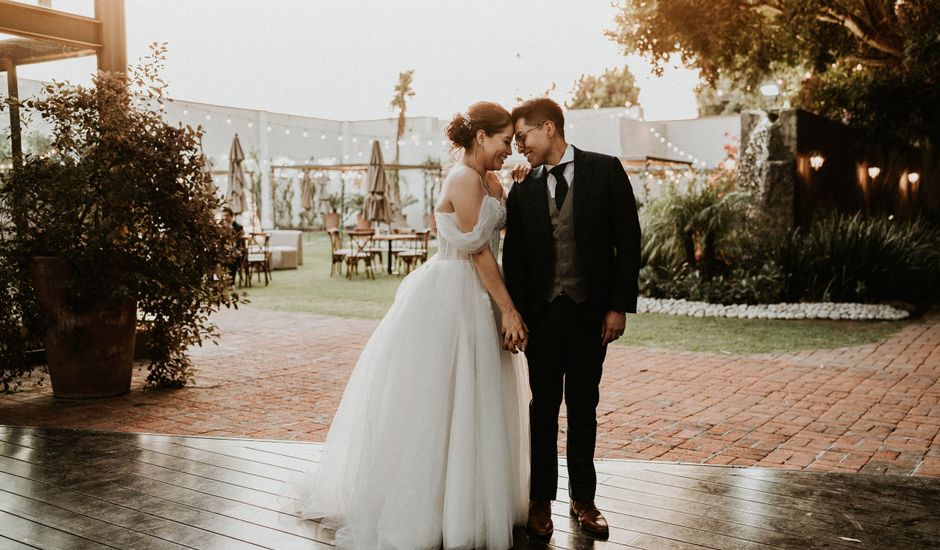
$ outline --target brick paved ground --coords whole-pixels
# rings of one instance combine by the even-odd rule
[[[755,355],[689,353],[611,346],[606,363],[599,416],[598,457],[763,466],[813,470],[940,476],[940,314],[934,314],[877,345],[809,352]],[[355,359],[376,322],[247,309],[221,313],[216,319],[225,334],[221,346],[195,350],[193,356],[200,369],[196,386],[179,390],[141,390],[144,372],[136,373],[134,390],[127,396],[91,401],[53,400],[49,388],[0,397],[0,424],[161,433],[238,436],[323,441]]]

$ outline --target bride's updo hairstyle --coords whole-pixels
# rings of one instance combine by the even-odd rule
[[[477,131],[482,130],[489,136],[496,134],[512,123],[510,113],[498,103],[482,101],[472,104],[465,113],[456,113],[446,129],[446,135],[453,145],[453,149],[470,149],[474,141]]]

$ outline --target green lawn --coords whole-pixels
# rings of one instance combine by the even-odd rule
[[[618,344],[671,349],[675,350],[738,353],[759,353],[779,351],[843,347],[882,340],[905,325],[905,322],[866,322],[803,320],[754,320],[684,317],[655,314],[628,316],[627,332]],[[252,306],[276,310],[306,312],[332,316],[380,319],[392,302],[401,277],[386,274],[384,267],[376,272],[376,280],[369,280],[362,274],[349,280],[339,274],[330,278],[330,251],[328,238],[323,233],[306,233],[304,249],[305,265],[297,270],[276,271],[270,287],[255,286],[248,290]]]

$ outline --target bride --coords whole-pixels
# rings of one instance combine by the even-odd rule
[[[396,549],[509,548],[512,544],[512,527],[526,522],[528,495],[528,430],[525,362],[512,352],[525,350],[528,332],[507,291],[496,258],[506,214],[502,185],[487,172],[500,169],[511,150],[513,131],[509,112],[495,103],[479,102],[452,119],[445,133],[462,156],[446,178],[435,213],[439,243],[438,253],[402,281],[392,306],[367,343],[350,378],[328,435],[318,468],[287,488],[301,518],[325,518],[327,524],[337,526],[336,541],[339,547]]]

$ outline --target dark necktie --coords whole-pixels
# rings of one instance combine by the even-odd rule
[[[554,198],[556,207],[559,211],[561,210],[569,187],[564,175],[564,170],[568,163],[564,163],[554,166],[549,172],[556,178],[555,194]]]

